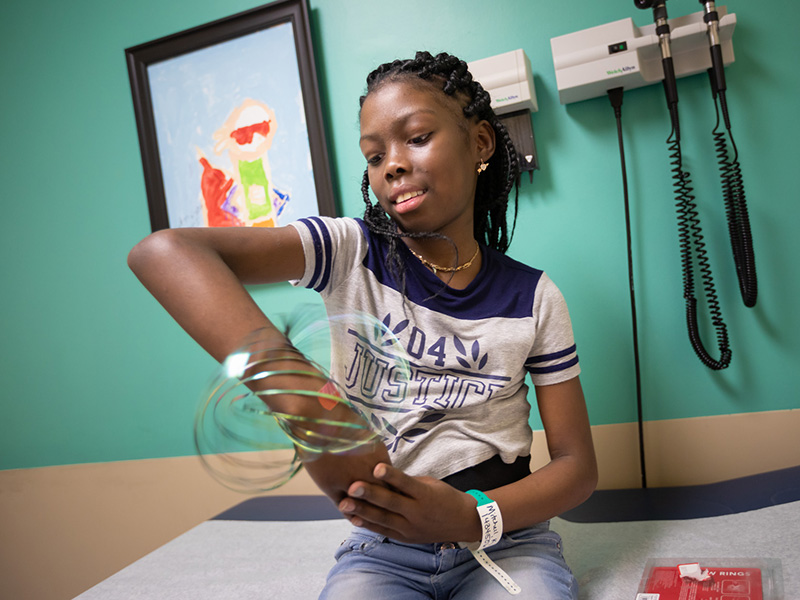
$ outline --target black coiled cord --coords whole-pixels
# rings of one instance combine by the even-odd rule
[[[712,133],[720,170],[724,203],[734,261],[741,294],[745,307],[755,307],[758,292],[754,250],[741,170],[738,158],[738,152],[732,135],[724,93],[718,91],[713,73],[709,70],[717,119]],[[721,106],[726,129],[721,129],[720,106]],[[732,148],[732,155],[728,150]]]
[[[723,320],[699,220],[689,173],[685,172],[682,167],[682,156],[680,144],[680,133],[677,116],[677,107],[671,107],[672,119],[672,130],[667,142],[670,153],[670,160],[677,211],[679,239],[683,276],[684,296],[686,303],[686,317],[689,336],[692,347],[703,364],[714,370],[721,370],[729,366],[731,358],[727,328]],[[699,332],[694,274],[695,263],[701,278],[711,322],[715,330],[720,354],[719,361],[712,358],[704,346]]]

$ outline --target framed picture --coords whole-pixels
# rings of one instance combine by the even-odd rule
[[[280,0],[261,7],[147,43],[126,49],[152,229],[195,226],[278,226],[303,217],[317,215],[335,216],[335,210],[306,0]]]

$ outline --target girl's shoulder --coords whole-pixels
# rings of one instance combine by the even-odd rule
[[[360,266],[369,248],[367,240],[357,219],[345,217],[310,216],[302,218],[290,223],[300,234],[305,260],[304,276],[295,284],[320,291],[334,287]]]
[[[484,258],[486,265],[485,272],[491,275],[494,280],[501,279],[506,280],[510,283],[513,282],[536,286],[542,278],[546,276],[543,270],[535,268],[529,265],[491,248],[484,246]],[[495,284],[500,282],[494,281]]]
[[[306,230],[312,232],[316,232],[321,235],[338,234],[353,234],[367,231],[366,227],[361,219],[349,217],[311,216],[300,218],[290,223],[290,225],[302,231]]]
[[[515,305],[519,315],[536,314],[547,307],[563,305],[565,302],[561,291],[544,270],[533,267],[498,251],[486,248],[485,278],[482,283],[484,289],[491,290],[497,301],[504,301]]]

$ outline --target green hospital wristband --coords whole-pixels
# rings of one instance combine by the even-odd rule
[[[477,501],[479,506],[492,503],[493,501],[481,491],[474,489],[466,491],[466,493],[474,497]]]

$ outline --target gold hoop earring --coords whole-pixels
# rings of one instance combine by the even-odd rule
[[[477,173],[479,174],[486,170],[488,168],[489,164],[490,163],[484,162],[482,158],[479,165],[477,168]]]

